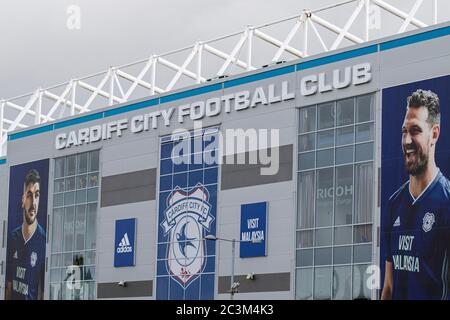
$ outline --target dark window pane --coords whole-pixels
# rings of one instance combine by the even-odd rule
[[[315,268],[314,281],[314,299],[319,300],[327,300],[331,299],[331,267],[325,267],[321,268]]]
[[[333,256],[334,260],[333,261],[334,264],[347,264],[351,263],[351,246],[347,246],[343,247],[334,247],[334,251]]]
[[[63,206],[63,204],[64,194],[62,193],[58,193],[60,194],[54,194],[53,201],[53,205],[54,207],[58,207]]]
[[[372,160],[373,158],[373,143],[366,143],[362,144],[359,144],[355,146],[355,161],[361,161]]]
[[[317,135],[317,148],[320,149],[324,148],[333,147],[334,145],[334,129],[330,130],[329,130],[318,132]]]
[[[353,166],[349,164],[349,166],[336,167],[336,178],[335,201],[335,225],[344,225],[352,223],[352,214],[353,192]]]
[[[337,126],[349,125],[354,123],[354,100],[355,99],[351,98],[350,99],[342,100],[337,102]]]
[[[89,187],[93,187],[98,186],[99,182],[99,174],[100,173],[96,172],[88,175],[87,185],[88,189]]]
[[[374,124],[372,123],[364,123],[366,124],[357,125],[356,128],[356,142],[361,142],[370,141],[374,140]]]
[[[52,235],[51,233],[52,244],[51,249],[53,253],[60,252],[62,252],[63,234],[63,227],[64,209],[62,208],[58,208],[53,210],[52,225]],[[59,266],[59,264],[57,265],[53,265],[55,266]],[[52,258],[53,260],[53,255]]]
[[[76,208],[75,229],[75,250],[83,250],[84,248],[85,229],[86,229],[85,223],[86,221],[86,205],[78,205]]]
[[[371,244],[366,244],[368,245],[355,245],[354,248],[354,263],[371,262],[371,252],[372,248]]]
[[[357,108],[356,107],[357,122],[362,122],[369,121],[373,120],[374,108],[374,96],[375,95],[371,94],[369,95],[361,96],[356,98],[356,102]]]
[[[329,149],[325,150],[317,151],[317,167],[319,167],[332,166],[334,163],[334,149]]]
[[[72,192],[68,192],[64,193],[64,204],[65,206],[69,205],[73,205],[75,202],[75,193],[74,191]]]
[[[51,257],[51,267],[60,267],[62,264],[62,255],[60,254],[52,254]],[[58,226],[60,227],[63,225]],[[53,249],[52,250],[53,252]]]
[[[299,152],[308,151],[315,149],[315,135],[313,132],[312,134],[300,135],[298,138],[298,150]]]
[[[314,106],[312,107],[304,108],[300,109],[299,116],[300,114],[299,125],[299,132],[302,133],[314,131],[316,130],[316,107]]]
[[[332,261],[332,254],[331,256],[332,251],[331,248],[317,248],[319,249],[315,249],[314,260],[314,264],[317,265],[331,265]]]
[[[312,272],[313,272],[312,268],[307,268],[303,269],[304,268],[296,270],[296,299],[301,300],[308,300],[312,299],[312,276],[313,276]]]
[[[298,209],[297,218],[298,228],[310,228],[314,227],[314,221],[315,181],[315,171],[309,171],[307,172],[303,172],[298,174],[298,202],[297,211]]]
[[[339,267],[335,267],[333,271],[333,299],[340,300],[351,300],[351,266],[341,266]]]
[[[341,164],[352,163],[353,161],[353,153],[354,147],[352,146],[348,146],[344,147],[336,148],[336,163],[337,165]]]
[[[335,123],[335,106],[334,102],[330,102],[332,103],[327,103],[318,105],[318,129],[324,129],[334,127]]]
[[[99,171],[99,151],[94,151],[89,153],[89,171],[91,172],[95,171]]]
[[[83,174],[76,177],[76,189],[85,189],[87,185],[87,175]]]
[[[55,180],[54,188],[54,192],[56,193],[59,192],[63,192],[64,190],[65,184],[64,179],[59,179]]]
[[[355,213],[354,215],[355,219],[355,223],[365,223],[372,222],[372,216],[374,200],[373,163],[365,163],[361,164],[355,165]]]
[[[64,223],[64,251],[73,251],[74,229],[75,207],[71,206],[73,207],[69,207],[65,208]]]
[[[75,175],[76,171],[76,155],[72,156],[70,156],[66,158],[66,176],[68,176]]]
[[[310,169],[315,167],[315,152],[310,152],[308,153],[299,154],[298,157],[298,164],[299,170],[303,170]]]
[[[57,158],[59,159],[55,159],[55,178],[59,178],[64,176],[65,174],[65,158]]]
[[[97,203],[95,203],[87,205],[86,222],[86,249],[95,249],[96,247],[96,230],[97,208]]]
[[[306,266],[311,266],[313,261],[313,249],[306,249],[304,250],[297,250],[297,267]]]
[[[345,227],[336,227],[334,233],[334,245],[351,244],[352,242],[352,228],[351,226],[347,226]]]
[[[368,225],[358,225],[354,226],[354,243],[361,243],[372,242],[372,225],[370,224]]]
[[[371,295],[369,287],[367,286],[367,282],[368,278],[371,274],[366,272],[369,265],[357,265],[353,267],[353,299],[371,299]]]
[[[84,173],[86,173],[88,168],[88,153],[83,153],[78,155],[77,166],[77,174]]]
[[[75,177],[70,177],[72,178],[66,178],[65,181],[65,191],[68,191],[75,190],[76,185],[75,182]]]
[[[332,224],[333,208],[333,198],[334,194],[333,187],[333,168],[317,170],[317,179],[316,202],[316,218],[315,222],[317,227],[325,226],[329,226]]]
[[[337,138],[337,142],[336,142],[338,146],[341,145],[352,144],[354,141],[354,127],[352,126],[348,126],[350,127],[345,127],[336,129]]]
[[[98,200],[98,188],[90,188],[92,189],[87,189],[87,202],[93,202]]]
[[[77,204],[84,203],[86,202],[87,198],[87,194],[86,189],[81,189],[83,190],[77,190],[76,193],[76,200],[75,200]]]
[[[297,234],[297,248],[303,248],[312,247],[313,245],[313,230],[308,230],[304,231],[298,231]]]
[[[60,282],[61,280],[61,269],[59,268],[55,269],[51,269],[50,272],[50,281],[53,282]]]
[[[332,244],[332,229],[330,228],[326,228],[324,229],[316,229],[315,232],[316,233],[315,240],[315,245],[318,246],[328,246]]]

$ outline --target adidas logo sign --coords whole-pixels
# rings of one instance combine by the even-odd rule
[[[400,226],[400,217],[396,217],[398,218],[396,219],[393,225],[393,227],[397,227]]]
[[[117,249],[117,253],[127,253],[132,252],[132,247],[131,247],[127,233],[125,233]]]

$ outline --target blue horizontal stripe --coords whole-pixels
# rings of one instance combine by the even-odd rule
[[[378,50],[377,45],[374,45],[362,48],[361,48],[340,53],[308,61],[297,64],[297,70],[303,70],[319,66],[336,62],[353,58],[369,54],[376,53]]]
[[[164,103],[186,98],[206,93],[222,89],[222,83],[212,85],[198,88],[181,92],[166,96],[160,98],[160,104]]]
[[[103,112],[99,112],[97,113],[91,114],[72,119],[64,121],[57,123],[55,123],[54,128],[54,129],[58,129],[73,125],[82,123],[86,122],[103,118],[104,116]]]
[[[295,66],[293,65],[291,66],[285,67],[277,69],[252,75],[247,76],[240,78],[231,80],[224,83],[224,88],[228,88],[248,83],[261,80],[270,78],[282,75],[289,73],[295,72]]]
[[[50,131],[54,130],[53,129],[53,124],[45,126],[44,126],[32,129],[25,131],[20,132],[12,134],[8,136],[8,140],[14,140],[42,133]]]
[[[0,159],[0,165],[6,164],[6,159]]]
[[[438,29],[429,31],[422,33],[409,36],[381,43],[380,46],[380,50],[383,51],[399,47],[416,43],[441,37],[445,36],[450,35],[450,27],[446,27]]]
[[[107,117],[132,111],[138,110],[144,108],[152,106],[159,104],[159,99],[157,98],[158,99],[153,99],[144,101],[137,103],[116,108],[110,110],[106,110],[104,113],[104,117]]]

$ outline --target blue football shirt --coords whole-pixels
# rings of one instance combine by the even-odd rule
[[[7,281],[12,281],[12,300],[34,300],[38,299],[39,281],[43,287],[45,268],[45,256],[46,234],[43,228],[38,224],[33,236],[25,242],[22,231],[22,225],[13,230],[8,247]]]
[[[436,176],[418,198],[414,199],[410,192],[408,182],[398,189],[390,198],[388,204],[388,217],[384,220],[383,239],[385,246],[385,256],[387,261],[392,262],[393,270],[393,287],[392,298],[405,300],[416,299],[449,299],[449,277],[448,272],[449,268],[450,242],[450,181],[438,170]]]

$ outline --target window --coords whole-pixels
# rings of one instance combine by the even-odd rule
[[[296,299],[341,299],[370,298],[370,291],[365,284],[367,277],[366,268],[372,261],[372,245],[374,193],[374,167],[373,163],[375,134],[374,111],[374,94],[362,96],[324,103],[299,109],[297,195],[296,272]]]
[[[50,300],[79,300],[96,299],[96,268],[95,264],[96,250],[96,224],[97,218],[99,174],[99,151],[93,151],[55,159],[55,172],[52,222],[50,276]]]

